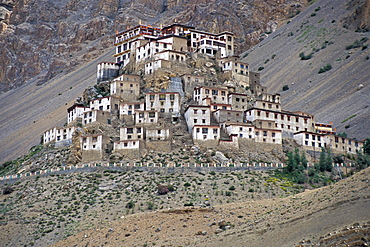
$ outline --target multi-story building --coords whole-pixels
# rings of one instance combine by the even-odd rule
[[[144,140],[145,138],[145,130],[142,126],[140,127],[136,126],[133,126],[129,127],[121,127],[120,130],[120,140]]]
[[[158,122],[158,112],[155,110],[149,110],[147,111],[135,111],[135,124],[140,125],[145,124],[143,125],[153,124],[157,124]]]
[[[319,133],[314,132],[310,132],[300,131],[301,132],[294,133],[294,138],[299,145],[301,145],[304,149],[314,151],[321,151],[321,148],[325,148],[326,146],[326,139],[324,135]]]
[[[327,134],[325,135],[325,139],[326,147],[327,147],[331,149],[333,153],[351,153],[355,154],[358,152],[362,151],[362,150],[364,143],[363,141],[360,141],[344,137],[341,137],[334,134]]]
[[[335,127],[334,129],[331,121],[329,124],[325,123],[314,123],[315,128],[318,133],[325,134],[335,134],[336,130]]]
[[[226,121],[237,122],[243,123],[244,121],[244,113],[245,112],[241,111],[228,110],[219,109],[213,112],[214,119],[215,117],[216,122],[221,123],[228,122]]]
[[[158,110],[161,115],[166,114],[178,114],[180,111],[180,94],[176,92],[162,92],[158,93],[146,93],[145,99],[146,105],[146,110]]]
[[[106,154],[107,154],[106,150],[110,150],[111,148],[109,147],[110,143],[110,137],[106,135],[102,134],[95,134],[91,135],[85,135],[80,137],[81,148],[82,154],[82,161],[84,162],[91,161],[95,161],[104,159]]]
[[[192,136],[193,140],[198,142],[201,141],[211,141],[215,144],[213,145],[217,145],[220,138],[220,126],[218,125],[194,125],[193,129],[192,130]]]
[[[245,116],[246,120],[251,121],[251,122],[261,120],[274,121],[275,125],[273,128],[282,130],[283,131],[293,133],[301,131],[314,132],[313,121],[313,116],[301,115],[290,112],[284,111],[277,111],[258,108],[252,108],[245,111]]]
[[[140,83],[141,79],[139,75],[134,75],[122,74],[114,79],[110,84],[110,94],[113,96],[117,96],[121,98],[121,99],[125,101],[129,101],[136,100],[138,95],[140,94]]]
[[[85,112],[82,117],[82,124],[84,125],[93,123],[97,123],[110,124],[109,118],[110,120],[110,114],[105,111],[99,110],[91,110]]]
[[[72,142],[72,136],[76,129],[76,127],[74,126],[70,126],[66,127],[54,127],[44,132],[43,137],[43,144],[54,143],[56,147],[65,146],[69,146]]]
[[[74,104],[74,105],[68,108],[67,110],[68,114],[67,123],[69,124],[73,122],[79,118],[83,118],[82,117],[85,112],[90,110],[90,108],[88,107],[86,107],[82,104]]]
[[[211,123],[211,110],[209,106],[195,105],[189,105],[185,111],[184,115],[188,128],[189,133],[192,133],[194,125],[210,125]]]
[[[225,88],[203,86],[194,89],[193,98],[198,104],[202,104],[204,102],[203,100],[207,98],[211,99],[211,103],[226,104],[228,104],[228,90]]]
[[[251,100],[251,96],[250,96],[246,94],[233,93],[229,93],[228,100],[229,104],[231,105],[231,109],[234,110],[238,111],[242,110],[243,111],[248,109],[248,104]]]
[[[116,63],[119,63],[125,66],[129,63],[131,56],[135,55],[136,49],[141,46],[147,43],[151,40],[163,36],[161,28],[156,28],[149,25],[139,25],[132,28],[130,28],[122,32],[116,34],[116,36],[114,44],[116,48],[116,52],[114,56],[116,59]]]
[[[190,30],[190,40],[191,48],[190,46],[191,51],[205,54],[209,55],[214,56],[218,53],[221,58],[234,55],[234,37],[233,33],[229,32],[223,32],[219,34],[215,34],[196,30]]]

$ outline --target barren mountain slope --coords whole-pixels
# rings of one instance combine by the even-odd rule
[[[351,137],[361,140],[370,136],[370,65],[369,32],[362,33],[354,31],[362,25],[361,19],[369,26],[369,19],[362,18],[361,11],[369,15],[370,1],[357,1],[357,6],[351,1],[319,0],[299,14],[289,23],[279,29],[258,45],[247,51],[248,56],[243,59],[251,64],[251,70],[256,70],[260,67],[265,67],[261,72],[261,79],[270,92],[280,92],[282,96],[283,107],[287,110],[294,111],[301,110],[315,115],[318,121],[328,123],[332,121],[338,133],[345,132]],[[318,73],[320,69],[328,64],[332,65],[332,69],[323,73]],[[350,49],[346,46],[354,45],[357,39],[359,47]],[[282,91],[283,85],[288,85],[290,90]],[[301,60],[300,55],[303,52],[307,60]],[[308,54],[312,54],[312,58],[308,58]],[[346,121],[350,116],[354,116]]]
[[[37,86],[34,84],[28,84],[5,93],[0,96],[0,105],[3,106],[0,115],[0,163],[13,159],[23,154],[31,147],[39,144],[43,132],[55,126],[62,126],[67,120],[67,108],[71,106],[76,98],[81,96],[86,87],[96,84],[96,64],[100,62],[110,60],[112,55],[112,50],[108,49],[106,53],[72,72],[66,75],[57,77],[42,86]]]
[[[370,218],[367,210],[370,206],[370,192],[369,185],[370,167],[353,176],[338,183],[285,198],[260,200],[249,202],[240,202],[202,209],[194,208],[167,210],[150,213],[141,213],[125,217],[120,220],[109,223],[107,227],[93,229],[81,232],[52,246],[208,246],[298,246],[302,246],[320,243],[323,247],[330,243],[343,244],[343,239],[350,246],[363,246],[370,243]],[[224,231],[219,231],[220,226]]]

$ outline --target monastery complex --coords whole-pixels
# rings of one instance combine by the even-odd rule
[[[104,62],[97,65],[97,84],[107,84],[110,90],[104,95],[97,93],[94,98],[80,100],[68,108],[67,123],[64,127],[55,127],[43,132],[43,144],[58,147],[70,146],[75,156],[75,162],[85,162],[101,160],[109,160],[112,155],[129,159],[138,159],[149,152],[169,152],[175,148],[196,146],[201,150],[209,149],[222,151],[231,150],[282,151],[283,138],[294,139],[304,150],[320,152],[323,147],[331,149],[333,153],[355,153],[361,150],[364,142],[337,136],[332,124],[317,123],[313,115],[303,112],[290,112],[282,109],[280,94],[268,94],[266,87],[261,85],[259,73],[250,71],[248,64],[240,61],[239,57],[234,54],[234,35],[230,31],[217,34],[197,30],[193,27],[176,23],[159,29],[148,25],[139,25],[116,34],[113,44],[115,48],[114,62]]]

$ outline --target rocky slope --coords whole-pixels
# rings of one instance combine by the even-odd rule
[[[21,236],[19,244],[51,244],[62,237],[55,233],[73,235],[51,246],[247,246],[329,246],[367,246],[370,242],[370,219],[366,208],[370,207],[369,175],[370,167],[353,176],[332,185],[283,198],[258,199],[252,197],[251,193],[241,189],[239,183],[244,179],[249,180],[249,184],[256,184],[258,173],[210,174],[163,175],[104,173],[90,176],[90,183],[94,184],[90,188],[84,178],[84,174],[76,174],[78,179],[66,179],[63,185],[59,176],[30,183],[27,191],[20,189],[17,195],[7,195],[5,205],[19,205],[22,209],[27,207],[27,203],[23,204],[17,199],[24,196],[29,206],[38,193],[42,193],[41,200],[28,210],[31,214],[17,213],[16,209],[4,207],[8,210],[6,217],[11,216],[13,220],[1,228],[8,232],[2,236],[2,242],[11,244],[18,243],[7,237],[23,233],[26,228],[23,224],[15,224],[24,220],[33,234]],[[146,204],[134,203],[134,210],[144,211],[133,214],[127,199],[125,204],[121,204],[120,190],[115,190],[115,186],[122,185],[127,196],[134,200],[138,190],[147,191],[141,193],[145,201],[153,186],[139,182],[142,176],[148,181],[169,180],[179,184],[178,191],[162,196],[156,196],[155,203],[159,202],[165,209],[150,213]],[[229,182],[238,188],[230,198],[230,203],[208,207],[183,207],[167,209],[172,202],[188,200],[195,197],[206,202],[211,198],[226,200],[222,196],[198,190],[209,182],[220,185],[224,182]],[[47,200],[58,193],[64,193],[56,206],[49,210],[52,200]],[[89,203],[93,198],[98,206],[89,206],[83,212],[83,205]],[[267,185],[260,183],[260,188],[277,187],[266,179]],[[130,189],[121,180],[134,181]],[[195,186],[184,189],[185,180]],[[89,228],[74,235],[77,230]],[[233,200],[235,196],[245,201]],[[110,201],[104,204],[101,198]],[[83,195],[91,190],[88,197]],[[51,191],[46,190],[50,186]]]
[[[263,1],[241,0],[236,1],[210,0],[197,1],[191,0],[170,1],[166,0],[134,0],[125,1],[119,0],[63,0],[56,2],[44,0],[0,0],[0,20],[1,24],[0,33],[0,58],[0,93],[27,83],[43,84],[61,73],[66,74],[85,62],[89,61],[96,56],[96,51],[111,45],[115,31],[122,31],[128,26],[138,25],[140,21],[157,26],[171,24],[175,21],[195,26],[198,28],[213,32],[232,31],[236,34],[239,46],[238,50],[242,51],[259,41],[259,35],[265,31],[274,31],[281,21],[302,8],[306,0]],[[87,46],[91,46],[81,54],[78,54]],[[96,41],[93,45],[89,42]]]
[[[248,51],[244,60],[250,63],[252,69],[256,70],[260,69],[262,81],[270,92],[280,92],[282,96],[282,103],[285,109],[293,111],[302,110],[315,115],[317,121],[329,123],[331,120],[339,133],[346,132],[350,137],[362,140],[370,136],[369,118],[370,114],[370,75],[369,71],[370,63],[369,35],[370,25],[369,19],[370,13],[370,1],[317,1],[292,19],[290,23],[283,26],[259,44]],[[332,65],[332,69],[319,74],[320,69],[328,64]],[[290,90],[282,91],[284,85],[288,86]]]

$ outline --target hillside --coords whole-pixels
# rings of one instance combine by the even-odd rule
[[[310,246],[318,244],[325,246],[347,244],[347,246],[365,246],[370,243],[370,225],[368,212],[364,209],[370,207],[368,180],[370,170],[369,168],[351,177],[333,185],[287,197],[243,202],[239,201],[210,208],[184,208],[166,210],[150,213],[141,213],[123,217],[119,220],[110,222],[103,226],[81,232],[52,246],[84,246],[88,245],[133,246],[185,246],[245,246],[246,242],[250,246]]]
[[[362,140],[370,136],[369,118],[370,114],[370,75],[369,70],[370,66],[369,32],[356,32],[361,25],[368,27],[370,23],[368,19],[370,7],[370,1],[315,1],[316,2],[307,8],[259,44],[246,52],[244,61],[249,62],[252,69],[257,71],[260,67],[265,67],[261,72],[262,81],[267,88],[269,92],[280,92],[282,96],[282,103],[286,110],[294,111],[301,110],[315,115],[317,121],[327,123],[332,121],[338,133],[346,132],[350,137]],[[326,64],[330,64],[332,69],[323,73],[318,73]],[[299,55],[303,52],[307,60],[301,60]],[[290,90],[282,91],[283,85],[288,85]],[[358,48],[351,48],[348,46],[355,44],[357,39]],[[359,5],[350,4],[355,2]],[[312,58],[307,57],[311,54]]]
[[[241,171],[204,169],[200,170],[190,169],[173,171],[164,169],[148,171],[144,169],[122,169],[97,167],[38,176],[19,180],[13,180],[7,185],[1,182],[0,189],[5,193],[0,196],[0,239],[4,246],[145,246],[221,246],[242,246],[246,243],[250,246],[294,246],[300,243],[316,244],[339,243],[344,240],[352,246],[358,246],[363,243],[369,244],[369,215],[366,209],[370,207],[369,168],[337,183],[317,189],[303,191],[303,186],[273,177],[271,173],[264,171]]]

